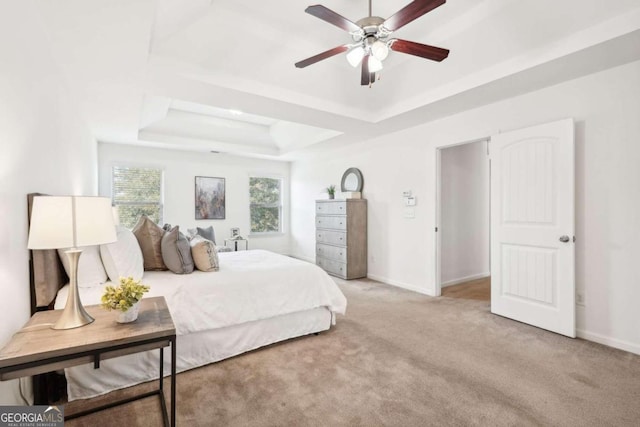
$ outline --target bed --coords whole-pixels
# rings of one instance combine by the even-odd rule
[[[177,371],[181,372],[281,341],[328,330],[336,322],[336,314],[345,314],[346,299],[333,280],[321,269],[313,264],[263,250],[219,253],[220,269],[215,272],[194,271],[190,274],[180,275],[167,271],[145,271],[142,281],[152,288],[146,296],[164,296],[176,326],[177,338]],[[154,351],[104,361],[97,371],[91,364],[65,369],[68,400],[88,398],[157,378],[159,353]],[[32,251],[32,311],[64,307],[68,290],[60,264],[54,251]],[[107,283],[79,288],[83,305],[97,304]],[[167,353],[164,359],[167,364],[165,372],[171,372],[168,365],[170,358]]]

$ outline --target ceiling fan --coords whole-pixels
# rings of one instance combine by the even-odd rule
[[[382,62],[387,56],[390,50],[417,56],[436,61],[442,61],[448,56],[449,50],[419,43],[388,37],[395,31],[407,24],[445,3],[447,0],[415,0],[390,17],[386,19],[372,15],[371,0],[369,0],[369,16],[354,22],[321,5],[313,5],[306,8],[305,12],[347,31],[352,36],[354,43],[336,47],[296,63],[296,68],[303,68],[348,50],[347,59],[352,66],[356,67],[362,63],[361,85],[370,85],[375,82],[376,73],[382,69]]]

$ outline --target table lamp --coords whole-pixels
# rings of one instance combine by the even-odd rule
[[[39,196],[33,198],[33,203],[28,244],[28,249],[54,249],[69,248],[64,252],[68,258],[70,267],[69,275],[70,283],[67,301],[64,309],[58,321],[53,325],[51,329],[69,329],[83,326],[95,321],[85,310],[80,299],[78,289],[78,264],[83,246],[87,246],[115,242],[117,239],[110,198],[101,197],[75,196]]]

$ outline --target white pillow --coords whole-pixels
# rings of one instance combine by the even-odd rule
[[[131,230],[117,225],[117,241],[113,243],[100,245],[100,254],[107,274],[112,282],[118,283],[120,277],[133,277],[134,281],[142,279],[144,271],[144,265],[142,252],[137,239]]]
[[[89,287],[101,284],[107,282],[107,274],[103,265],[100,254],[99,247],[95,245],[93,246],[89,246],[81,247],[82,253],[79,259],[78,268],[78,287]],[[70,278],[70,265],[68,257],[65,253],[66,249],[58,249],[58,254],[61,260],[67,274]]]

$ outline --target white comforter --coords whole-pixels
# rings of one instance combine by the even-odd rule
[[[220,253],[220,269],[216,272],[195,271],[191,274],[179,275],[167,272],[145,271],[142,282],[151,288],[147,296],[164,296],[174,321],[178,335],[219,328],[325,306],[332,312],[344,314],[346,309],[346,299],[333,280],[321,269],[313,264],[263,250],[253,250],[225,253]],[[79,289],[83,305],[98,304],[106,284]],[[67,286],[59,291],[55,308],[63,308],[67,298]]]

